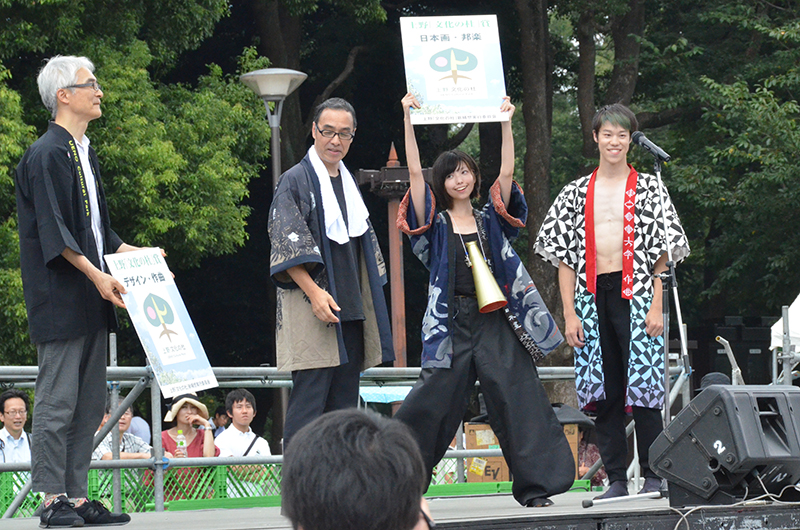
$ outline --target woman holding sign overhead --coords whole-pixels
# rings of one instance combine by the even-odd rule
[[[445,453],[465,413],[476,379],[480,380],[491,425],[514,478],[513,495],[521,505],[540,507],[552,505],[549,496],[564,492],[573,484],[575,469],[570,448],[539,379],[534,361],[558,346],[563,340],[529,275],[511,245],[527,215],[527,206],[520,186],[513,181],[514,149],[511,122],[515,108],[507,96],[503,99],[500,110],[509,116],[502,124],[502,152],[500,173],[491,187],[489,201],[480,211],[473,208],[472,199],[478,197],[480,174],[474,158],[458,150],[443,152],[434,163],[430,185],[424,180],[411,117],[411,108],[421,108],[415,96],[409,93],[402,99],[410,188],[400,205],[396,226],[409,236],[414,253],[430,271],[428,302],[422,325],[422,373],[396,416],[411,427],[419,443],[429,474]]]

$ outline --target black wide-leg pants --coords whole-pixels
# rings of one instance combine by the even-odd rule
[[[498,440],[513,477],[513,495],[520,505],[534,499],[562,493],[570,488],[575,478],[575,469],[571,450],[542,385],[530,354],[523,348],[501,310],[481,315],[475,298],[455,297],[453,338],[454,350],[451,368],[426,368],[395,416],[410,427],[419,443],[430,481],[434,467],[443,457],[465,414],[476,379],[480,380],[490,424]]]
[[[627,481],[627,457],[628,445],[625,429],[626,413],[625,409],[630,338],[630,301],[621,297],[622,272],[598,275],[596,300],[606,399],[597,402],[595,424],[599,450],[610,482]],[[662,430],[661,410],[641,407],[631,407],[635,425],[639,463],[645,478],[658,478],[649,466],[649,448]]]

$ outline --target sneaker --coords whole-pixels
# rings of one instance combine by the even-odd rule
[[[647,477],[642,488],[638,493],[641,494],[647,493],[658,492],[661,490],[662,480],[658,478]]]
[[[111,513],[100,501],[92,500],[88,500],[74,510],[85,522],[84,526],[104,526],[123,525],[129,523],[131,519],[130,515],[123,513]]]
[[[602,494],[598,496],[594,497],[594,500],[602,500],[620,497],[628,495],[627,482],[620,480],[612,483],[606,491]]]
[[[40,528],[47,528],[81,527],[84,526],[84,519],[77,514],[74,508],[74,504],[70,503],[67,497],[62,495],[58,497],[48,505],[43,508],[40,517]]]

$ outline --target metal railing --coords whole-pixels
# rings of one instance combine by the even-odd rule
[[[281,456],[186,458],[164,459],[161,444],[161,392],[150,367],[116,367],[114,338],[111,339],[111,365],[106,369],[111,393],[112,413],[104,426],[95,434],[94,447],[98,445],[113,428],[130,405],[149,387],[152,415],[152,442],[154,458],[139,460],[117,460],[119,443],[113,444],[115,460],[91,462],[90,470],[97,470],[98,489],[92,490],[101,500],[111,502],[115,512],[133,507],[163,511],[166,502],[198,495],[212,495],[204,498],[230,498],[229,491],[237,491],[241,494],[258,491],[279,491]],[[273,388],[292,387],[291,374],[272,367],[218,367],[213,369],[220,387]],[[29,479],[30,463],[0,463],[0,478],[12,472],[17,474],[5,479],[10,489],[1,489],[4,482],[0,479],[0,507],[4,506],[2,494],[12,490],[14,497],[5,510],[2,518],[11,518],[27,502],[37,504],[41,501],[37,494],[31,494],[31,484]],[[465,481],[464,465],[466,458],[502,456],[501,449],[463,450],[448,450],[434,477],[433,484]],[[387,386],[412,384],[419,377],[420,368],[370,368],[361,374],[361,386]],[[37,366],[0,366],[0,385],[22,388],[32,388],[39,370]],[[538,367],[539,378],[544,381],[574,380],[574,367]],[[243,466],[262,466],[259,475],[277,481],[277,486],[260,485],[254,489],[251,480],[243,480]],[[128,395],[116,407],[120,388],[130,388]],[[681,375],[680,368],[671,368],[672,375]],[[152,497],[145,501],[142,486]],[[220,484],[221,476],[225,476],[225,489]],[[186,484],[193,484],[192,493],[186,488]],[[138,478],[130,473],[143,473]],[[242,482],[251,483],[246,488]]]

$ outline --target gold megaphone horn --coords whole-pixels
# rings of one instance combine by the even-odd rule
[[[490,270],[478,246],[476,241],[470,241],[466,243],[468,255],[472,264],[472,269],[476,293],[480,313],[488,313],[499,309],[507,305],[507,301]]]

